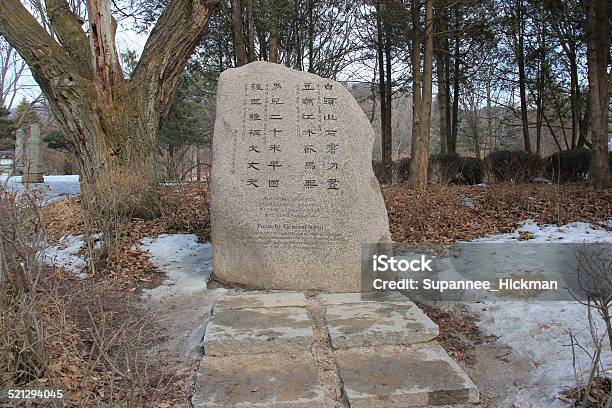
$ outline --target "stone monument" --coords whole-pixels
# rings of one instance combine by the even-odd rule
[[[22,161],[23,171],[22,181],[24,184],[35,183],[43,183],[44,181],[43,173],[41,163],[41,138],[40,127],[37,123],[30,126],[30,135],[25,144],[25,153]]]
[[[239,68],[229,69],[222,73],[218,82],[216,122],[214,128],[211,215],[214,269],[214,277],[220,281],[254,288],[299,290],[318,289],[330,292],[353,292],[361,290],[362,244],[377,244],[391,242],[386,209],[371,163],[374,134],[370,122],[351,94],[340,83],[308,73],[293,70],[278,64],[263,62],[254,62]]]

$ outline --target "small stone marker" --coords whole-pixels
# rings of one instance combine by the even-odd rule
[[[223,72],[219,80],[216,119],[213,146],[211,220],[214,255],[214,277],[220,281],[258,288],[299,290],[318,289],[330,292],[361,291],[362,243],[390,243],[387,214],[378,183],[372,170],[371,161],[374,133],[367,118],[353,97],[340,83],[267,62],[255,62],[244,66]]]
[[[44,179],[41,164],[41,140],[40,127],[37,123],[30,126],[30,135],[26,142],[25,148],[25,152],[23,160],[23,169],[24,173],[22,177],[22,181],[24,184],[31,183],[43,183]]]
[[[25,134],[23,129],[17,129],[16,132],[15,155],[15,159],[14,162],[15,166],[15,170],[17,174],[21,174],[23,172],[24,168],[23,164],[25,152]]]

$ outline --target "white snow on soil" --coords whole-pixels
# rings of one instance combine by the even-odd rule
[[[44,176],[44,183],[36,184],[30,184],[28,189],[40,191],[44,194],[45,202],[48,203],[72,196],[80,194],[79,175],[57,175],[53,176]],[[4,185],[10,191],[14,191],[20,193],[24,191],[25,187],[21,182],[21,176],[14,176],[9,178],[5,177],[0,178],[0,184]]]
[[[519,240],[519,235],[520,231],[526,231],[534,234],[534,238],[521,242],[530,243],[546,243],[550,242],[565,243],[604,242],[612,243],[612,233],[604,228],[603,225],[612,228],[612,220],[609,220],[601,225],[595,225],[583,222],[575,222],[561,226],[553,225],[538,225],[532,220],[527,220],[520,223],[518,229],[511,233],[495,235],[490,236],[473,240],[472,242],[490,243],[511,242],[515,242]]]
[[[58,244],[50,247],[45,250],[43,256],[43,260],[45,264],[62,268],[72,272],[82,278],[86,277],[88,275],[83,271],[87,265],[87,262],[85,258],[79,254],[85,244],[84,237],[83,235],[68,235],[60,238]]]
[[[196,234],[164,234],[154,238],[146,237],[141,240],[141,249],[148,251],[152,263],[167,275],[167,279],[159,287],[144,291],[152,300],[156,300],[179,293],[188,294],[207,290],[207,283],[212,272],[212,245],[208,243],[198,243]]]
[[[498,301],[472,304],[467,305],[480,315],[479,327],[487,334],[493,334],[519,354],[530,359],[533,368],[530,375],[530,386],[522,389],[515,395],[510,396],[500,405],[521,408],[534,407],[566,407],[563,403],[554,397],[565,388],[577,385],[572,365],[572,350],[568,329],[575,334],[580,345],[590,352],[594,350],[591,336],[588,328],[587,307],[576,302],[560,302]],[[534,239],[523,242],[607,242],[612,243],[612,233],[601,227],[581,222],[576,222],[559,227],[551,225],[538,226],[531,221],[525,221],[519,230],[526,230],[534,234]],[[583,381],[589,370],[591,359],[586,352],[576,347],[576,368]],[[513,242],[518,239],[519,231],[509,234],[503,234],[474,240],[478,242]],[[601,359],[604,371],[612,370],[612,353],[606,340]],[[593,315],[599,335],[603,335],[605,331],[604,321],[597,315]]]

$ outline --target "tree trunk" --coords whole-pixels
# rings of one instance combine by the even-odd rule
[[[385,46],[384,31],[383,27],[381,2],[376,2],[377,34],[377,59],[379,74],[379,88],[380,110],[381,134],[381,160],[383,164],[382,181],[384,183],[390,183],[392,175],[387,167],[390,156],[386,148],[386,143],[388,138],[387,117],[388,112],[387,101],[387,90],[385,70],[385,63],[384,59],[385,51]]]
[[[419,34],[420,18],[420,5],[419,0],[412,0],[413,39],[411,50],[411,61],[413,78],[412,89],[412,121],[411,144],[411,164],[417,154],[417,145],[421,130],[421,117],[422,109],[421,98],[422,94],[421,85],[421,75],[420,52],[421,39]],[[412,163],[410,172],[412,174]]]
[[[241,66],[247,63],[247,54],[245,45],[244,41],[242,11],[241,0],[232,0],[232,23],[234,40],[235,50],[236,66]]]
[[[591,137],[592,147],[591,176],[594,184],[601,186],[608,186],[610,182],[608,155],[608,142],[607,125],[609,93],[609,76],[607,70],[610,47],[609,26],[609,6],[607,0],[588,0],[587,5],[587,57],[591,120]]]
[[[454,20],[454,47],[453,56],[454,60],[453,75],[453,93],[452,116],[452,124],[448,149],[448,153],[456,153],[457,149],[456,144],[457,144],[458,128],[459,97],[460,91],[461,69],[460,40],[460,33],[458,32],[461,18],[457,8],[455,11]]]
[[[255,50],[255,24],[254,19],[253,0],[247,0],[247,9],[248,31],[249,57],[249,62],[255,61],[257,58]]]
[[[433,0],[426,0],[426,20],[425,41],[423,71],[422,115],[422,123],[415,147],[416,153],[411,162],[409,184],[412,188],[419,189],[426,189],[428,180],[429,152],[429,143],[431,119],[432,91],[433,46]]]
[[[517,0],[516,4],[517,12],[517,35],[516,56],[519,73],[519,86],[522,129],[524,141],[524,147],[527,152],[531,151],[527,106],[526,91],[526,76],[525,69],[524,46],[524,13],[522,0]]]
[[[382,141],[382,146],[383,160],[385,171],[385,179],[389,182],[393,182],[392,142],[393,138],[392,133],[392,77],[391,44],[391,29],[388,21],[384,20],[384,50],[386,67],[385,68],[385,73],[386,77],[385,84],[386,89],[385,94],[386,101],[385,105],[386,111],[384,128],[386,128],[385,137]]]
[[[278,28],[279,20],[278,16],[279,12],[278,1],[276,0],[272,0],[271,9],[271,15],[270,42],[270,57],[269,61],[275,63],[279,63],[279,41]]]
[[[307,0],[308,18],[308,37],[307,41],[308,51],[308,72],[314,73],[316,64],[315,57],[315,46],[314,42],[315,36],[315,25],[313,13],[314,9],[314,0]]]
[[[441,51],[436,54],[436,67],[438,91],[437,99],[438,103],[439,121],[440,153],[448,153],[448,140],[447,115],[447,99],[448,97],[446,91],[447,87],[445,73],[445,65],[444,56]]]
[[[449,153],[450,118],[449,83],[449,69],[448,65],[449,59],[449,50],[448,29],[449,25],[446,17],[441,13],[437,20],[440,26],[439,31],[438,43],[436,55],[436,68],[438,91],[437,99],[438,103],[439,121],[440,153]]]

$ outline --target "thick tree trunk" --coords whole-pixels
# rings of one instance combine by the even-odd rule
[[[409,184],[412,188],[419,189],[426,189],[428,181],[429,151],[429,143],[431,119],[432,91],[433,46],[433,0],[426,0],[425,41],[423,71],[422,110],[421,118],[422,122],[420,126],[415,145],[415,154],[412,158],[410,168]]]
[[[610,47],[609,26],[609,6],[607,0],[588,0],[587,5],[587,39],[588,49],[587,54],[591,120],[591,135],[592,147],[591,176],[595,185],[606,186],[610,184],[610,179],[607,142],[608,144],[607,124],[609,93],[609,76],[607,70]]]
[[[84,185],[93,184],[110,173],[121,172],[147,184],[155,183],[154,156],[156,137],[161,121],[168,112],[176,85],[184,67],[197,44],[212,12],[217,5],[217,1],[171,0],[152,31],[146,44],[141,58],[130,80],[124,79],[118,61],[114,40],[116,24],[110,13],[107,0],[91,0],[87,3],[91,14],[89,42],[78,20],[70,11],[66,0],[46,0],[52,26],[60,43],[52,38],[18,0],[1,0],[0,5],[0,33],[20,54],[29,66],[35,79],[48,100],[63,131],[72,141],[80,166]]]

